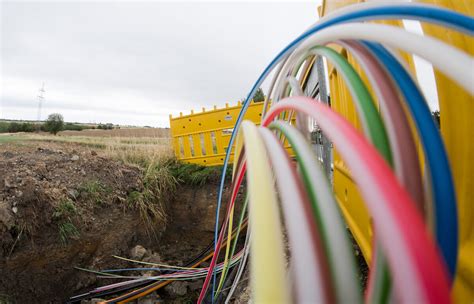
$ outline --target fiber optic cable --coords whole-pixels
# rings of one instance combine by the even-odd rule
[[[449,292],[447,276],[436,249],[425,229],[423,222],[407,192],[400,185],[390,169],[375,150],[341,117],[325,106],[309,98],[301,97],[291,97],[273,106],[268,113],[264,122],[269,122],[282,111],[291,109],[304,112],[317,120],[321,128],[339,149],[341,155],[351,170],[370,211],[378,232],[379,239],[387,254],[389,264],[392,271],[398,298],[402,301],[433,301],[449,302]]]
[[[364,4],[354,5],[350,8],[354,11],[346,11],[334,17],[328,16],[322,21],[318,22],[312,27],[294,40],[277,55],[264,70],[253,86],[248,95],[237,118],[235,126],[229,141],[229,146],[233,146],[236,133],[247,110],[250,101],[263,81],[276,65],[309,36],[329,26],[340,23],[351,21],[364,21],[380,19],[394,19],[401,18],[415,20],[421,20],[432,23],[444,25],[471,34],[474,32],[474,19],[468,16],[433,6],[421,4],[416,4],[416,8],[412,3],[408,4],[402,4],[398,3],[389,5],[371,3],[370,7],[363,6]],[[223,172],[219,187],[216,214],[214,244],[217,249],[217,239],[219,220],[219,212],[222,201],[222,197],[225,180],[224,178],[230,155],[230,148],[226,154],[223,167]]]
[[[394,80],[399,86],[416,124],[424,149],[429,174],[432,185],[434,199],[435,219],[435,231],[438,243],[450,271],[451,278],[453,277],[456,269],[458,246],[458,229],[457,218],[456,197],[449,163],[440,134],[431,116],[431,113],[424,97],[410,76],[406,71],[391,54],[379,45],[367,42],[362,43],[381,61],[390,73]]]
[[[319,229],[313,218],[313,213],[306,192],[303,188],[302,182],[283,147],[273,133],[265,128],[258,128],[274,171],[276,183],[282,206],[283,218],[288,235],[288,241],[291,248],[291,263],[293,268],[292,281],[294,281],[296,298],[315,303],[330,302],[336,300],[332,282],[326,278],[331,277],[328,265],[328,257],[324,251]]]
[[[334,282],[334,286],[337,290],[335,300],[338,302],[361,302],[359,289],[356,278],[356,269],[346,232],[345,225],[341,217],[330,186],[326,177],[306,140],[299,131],[290,125],[279,121],[275,121],[269,125],[269,129],[281,131],[289,142],[294,152],[300,166],[301,175],[311,201],[312,213],[316,220],[317,228],[313,228],[321,234],[321,241],[323,244],[319,246],[325,251],[324,255],[328,260],[330,271],[330,276]],[[296,236],[294,236],[297,242],[303,241]],[[299,220],[303,220],[300,216],[295,218]],[[293,203],[291,200],[287,203]]]

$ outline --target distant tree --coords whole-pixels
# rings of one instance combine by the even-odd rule
[[[108,130],[114,129],[114,125],[112,123],[108,123],[104,124],[100,123],[97,127],[97,129]]]
[[[261,102],[265,100],[265,96],[263,91],[260,87],[256,92],[253,99],[255,103],[256,102]]]
[[[32,123],[31,123],[26,122],[21,125],[21,131],[24,132],[34,132],[35,130],[35,125]]]
[[[49,115],[45,124],[44,125],[46,131],[51,133],[55,135],[64,128],[64,120],[62,115],[58,113],[54,113]]]
[[[8,128],[8,132],[11,133],[16,133],[21,131],[21,124],[16,122],[11,122]]]
[[[22,122],[24,123],[16,122],[7,123],[9,122],[5,123],[0,124],[0,132],[4,132],[6,131],[10,133],[25,132],[34,132],[36,127],[36,125],[32,123],[28,122]]]
[[[76,123],[65,123],[63,130],[77,131],[81,131],[85,129],[86,129],[86,127],[78,124]]]
[[[10,132],[9,131],[10,124],[9,122],[5,122],[0,120],[0,133]]]

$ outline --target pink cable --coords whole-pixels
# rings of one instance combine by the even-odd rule
[[[395,169],[396,175],[415,201],[417,207],[422,215],[425,212],[423,194],[423,186],[419,161],[414,138],[410,128],[408,119],[404,111],[403,106],[396,88],[384,69],[374,57],[361,45],[354,41],[340,41],[339,44],[349,50],[360,63],[367,67],[366,73],[372,83],[380,105],[380,111],[384,119],[390,141],[390,145],[393,152]]]
[[[412,302],[446,303],[450,302],[447,272],[435,245],[426,230],[422,219],[407,191],[400,185],[390,168],[376,150],[344,118],[326,106],[308,97],[298,96],[284,99],[272,107],[263,120],[262,125],[266,126],[280,113],[287,110],[296,110],[311,116],[316,120],[325,134],[330,138],[349,167],[371,214],[382,245],[387,255],[389,264],[394,276],[395,289],[398,297],[402,302]]]
[[[328,268],[328,261],[323,248],[323,243],[320,237],[317,225],[314,220],[309,200],[301,180],[287,153],[275,135],[267,128],[260,127],[259,131],[263,141],[273,169],[282,207],[285,225],[288,232],[288,241],[292,249],[291,260],[296,302],[330,303],[335,301],[332,284],[329,278],[331,274]]]
[[[346,40],[337,42],[343,47],[347,49],[356,59],[365,70],[369,80],[372,84],[380,106],[380,111],[383,116],[389,138],[394,161],[394,170],[396,175],[400,182],[406,189],[414,200],[419,211],[425,219],[426,209],[424,205],[423,185],[422,180],[419,161],[413,136],[409,123],[403,108],[402,102],[395,86],[380,63],[372,56],[370,52],[359,43],[355,41]],[[373,289],[377,278],[376,261],[379,254],[374,241],[373,254],[367,289],[365,294],[368,301],[373,294]]]

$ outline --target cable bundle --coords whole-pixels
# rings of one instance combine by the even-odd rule
[[[422,57],[472,95],[474,91],[472,74],[473,58],[464,52],[434,38],[412,34],[396,27],[362,22],[384,19],[411,19],[442,25],[473,36],[474,21],[471,17],[430,5],[407,3],[363,3],[341,9],[321,19],[282,51],[264,71],[247,97],[250,101],[255,91],[275,67],[280,64],[270,87],[271,106],[265,102],[261,127],[257,127],[248,121],[241,121],[249,102],[245,102],[229,145],[236,141],[236,164],[245,164],[249,199],[251,278],[254,301],[258,303],[294,302],[363,302],[344,224],[328,181],[313,152],[303,126],[296,127],[286,122],[295,112],[298,117],[312,117],[338,150],[358,187],[373,220],[376,243],[368,290],[365,295],[365,301],[387,302],[393,300],[408,302],[450,302],[449,294],[457,263],[458,235],[456,200],[451,171],[442,139],[422,93],[399,57],[391,49],[399,49]],[[359,132],[344,118],[317,100],[302,96],[301,80],[295,77],[300,74],[302,65],[315,56],[325,57],[343,78],[352,96],[363,131]],[[380,115],[369,90],[351,64],[327,44],[339,44],[351,54],[368,77],[381,110]],[[426,162],[425,177],[421,173],[414,137],[408,122],[413,121]],[[279,220],[280,210],[291,251],[290,266],[286,268],[282,231]],[[282,145],[283,137],[290,143],[299,166],[295,169]],[[202,302],[207,294],[212,275],[210,269],[198,302]],[[210,299],[215,300],[219,293],[214,282]],[[224,180],[222,179],[218,210],[221,203]],[[234,170],[234,180],[239,177],[243,170]]]
[[[107,286],[98,291],[126,286],[138,289],[106,303],[127,302],[147,294],[163,286],[162,280],[205,278],[198,302],[229,302],[250,258],[251,287],[254,303],[323,302],[359,303],[364,302],[450,302],[450,289],[455,274],[458,255],[458,225],[456,199],[451,170],[442,139],[423,94],[394,48],[423,57],[472,96],[474,92],[473,57],[454,47],[432,37],[415,35],[399,28],[366,21],[410,19],[431,23],[450,28],[470,36],[474,34],[474,18],[427,4],[369,2],[345,7],[322,18],[281,51],[263,72],[248,95],[237,121],[228,146],[235,146],[231,197],[220,230],[218,226],[225,181],[224,177],[232,148],[227,150],[218,198],[214,252],[209,247],[208,258],[212,258],[209,268],[194,269],[199,263],[184,269],[171,268],[170,273],[150,278],[131,277],[129,281]],[[374,250],[368,287],[364,296],[358,283],[356,267],[344,220],[335,199],[330,182],[313,151],[303,120],[310,116],[338,150],[363,198],[374,224]],[[333,65],[349,89],[362,127],[361,133],[346,119],[318,100],[303,95],[301,75],[311,68],[310,60],[316,56],[322,56]],[[277,66],[268,95],[273,102],[264,104],[261,127],[242,119],[256,91]],[[234,230],[234,210],[237,193],[245,178],[247,185],[247,198]],[[367,76],[370,87],[366,85],[357,71],[332,45],[339,45],[350,53]],[[236,255],[237,240],[248,212],[249,226],[243,248]],[[426,171],[421,173],[415,136],[420,138]],[[296,167],[282,144],[286,140],[290,144],[296,160]],[[226,247],[223,262],[218,263],[220,249]],[[297,118],[296,126],[290,123],[294,112]],[[290,256],[285,255],[285,243],[289,246]],[[222,293],[224,286],[229,286],[227,294]],[[287,235],[287,243],[283,236],[283,229]],[[412,134],[411,121],[416,134]]]

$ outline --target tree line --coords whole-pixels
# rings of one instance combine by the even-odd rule
[[[49,115],[47,119],[44,123],[34,122],[16,122],[0,121],[0,133],[8,133],[31,132],[35,132],[39,131],[48,132],[52,134],[56,134],[61,131],[81,131],[87,129],[100,129],[107,130],[116,128],[112,123],[100,124],[96,126],[88,126],[74,123],[64,122],[64,119],[62,115],[58,113],[54,113]]]

